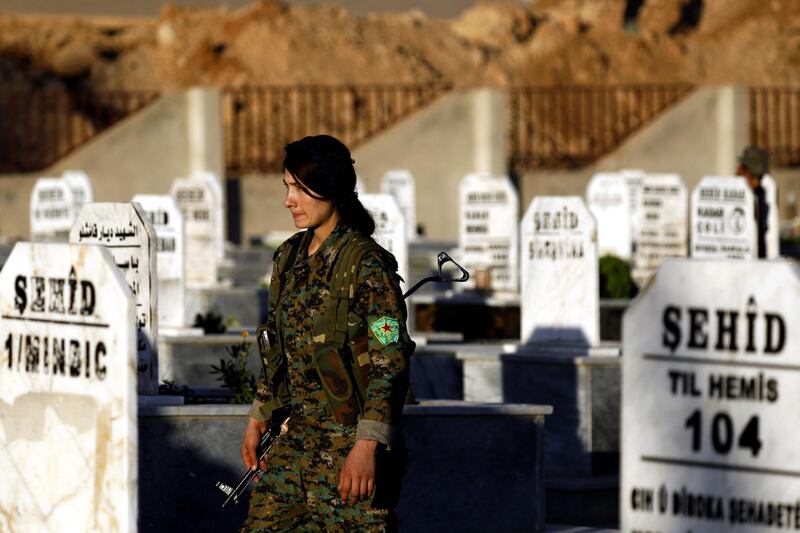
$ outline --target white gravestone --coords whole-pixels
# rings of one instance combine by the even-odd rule
[[[407,170],[390,170],[383,177],[381,183],[381,192],[393,196],[405,220],[407,230],[406,234],[409,241],[417,240],[416,203],[416,193],[415,180],[413,174]]]
[[[462,179],[459,189],[460,199],[460,246],[464,268],[473,274],[468,282],[458,285],[464,288],[475,288],[475,274],[479,271],[487,269],[490,273],[490,288],[495,291],[516,293],[518,289],[518,195],[509,178],[504,176],[497,177],[486,174],[469,174]]]
[[[187,287],[209,287],[217,284],[217,253],[215,249],[215,222],[217,214],[215,207],[215,193],[210,184],[206,181],[194,179],[176,179],[173,185],[171,194],[175,199],[183,215],[185,232],[185,259],[186,281]]]
[[[626,177],[620,173],[598,173],[592,177],[587,187],[586,195],[588,208],[594,217],[597,224],[598,248],[600,256],[611,255],[627,261],[631,259],[632,245],[632,224],[633,211],[631,207],[631,188]]]
[[[32,191],[29,207],[30,211],[30,223],[31,241],[66,241],[77,214],[75,207],[72,189],[65,180],[58,178],[40,178],[36,182]]]
[[[372,216],[375,222],[375,231],[372,236],[377,243],[393,254],[398,264],[398,272],[405,282],[403,286],[404,292],[408,285],[408,245],[404,218],[394,198],[387,194],[366,194],[360,197],[363,205]]]
[[[79,213],[84,204],[90,203],[94,203],[94,196],[92,187],[89,178],[84,172],[78,171],[65,171],[62,175],[62,179],[67,182],[68,186],[72,189],[73,195],[73,200],[75,207],[75,212]]]
[[[756,257],[756,230],[752,192],[744,177],[704,177],[693,191],[691,203],[691,257],[696,258],[710,258],[751,259]]]
[[[651,283],[625,314],[622,366],[622,490],[620,500],[623,531],[694,531],[711,532],[796,530],[800,525],[800,448],[797,444],[797,407],[800,403],[800,329],[794,327],[800,320],[800,267],[787,261],[761,262],[672,259],[664,263]]]
[[[629,190],[631,216],[631,229],[633,252],[636,248],[636,237],[638,234],[637,224],[640,218],[638,211],[640,203],[639,196],[646,173],[640,169],[624,169],[620,172],[625,178],[629,186]]]
[[[159,329],[163,332],[163,327],[172,328],[182,328],[186,326],[185,305],[184,225],[183,217],[173,197],[168,195],[135,195],[132,201],[141,205],[154,227],[157,238],[156,248],[157,254],[158,300],[158,319]]]
[[[0,274],[0,338],[3,343],[0,364],[0,531],[137,531],[137,429],[136,362],[133,296],[109,252],[101,247],[63,244],[17,243]]]
[[[216,256],[217,262],[221,262],[224,258],[225,227],[226,221],[224,207],[224,192],[221,185],[221,179],[212,172],[194,172],[189,178],[205,182],[212,190],[213,205],[212,212],[214,249]]]
[[[580,197],[536,197],[527,209],[521,224],[521,239],[523,248],[521,306],[521,343],[559,343],[594,346],[599,344],[599,314],[598,259],[595,221]]]
[[[70,242],[78,244],[99,244],[107,247],[134,295],[136,306],[137,349],[139,376],[139,393],[145,395],[158,395],[158,363],[157,278],[156,233],[145,212],[137,203],[92,203],[83,208],[70,233]]]
[[[768,207],[768,225],[766,235],[766,259],[773,259],[780,256],[780,229],[777,185],[774,179],[771,175],[767,174],[762,177],[761,184],[765,194],[765,201]]]
[[[686,257],[688,253],[688,191],[680,176],[676,174],[651,174],[644,178],[639,195],[637,234],[635,238],[637,245],[634,257],[634,269],[633,274],[639,286],[644,286],[665,259],[672,257]]]

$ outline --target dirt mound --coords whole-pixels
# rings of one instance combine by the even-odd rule
[[[169,90],[194,85],[402,83],[444,81],[459,86],[523,84],[662,82],[774,84],[800,81],[800,2],[783,0],[540,0],[531,5],[480,3],[453,20],[430,19],[418,12],[357,16],[335,6],[288,6],[273,0],[257,3],[241,10],[165,7],[157,19],[101,19],[64,17],[0,16],[0,78],[4,83],[27,84],[57,83],[101,89]]]

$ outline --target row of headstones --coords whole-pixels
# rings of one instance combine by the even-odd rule
[[[748,259],[756,257],[756,225],[753,213],[753,194],[743,177],[704,177],[692,193],[691,244],[687,223],[688,201],[687,189],[680,176],[673,174],[647,174],[629,171],[618,173],[603,173],[594,176],[587,187],[588,207],[597,224],[585,225],[586,230],[597,234],[598,255],[611,254],[625,260],[632,260],[636,277],[642,286],[666,258],[691,256],[697,258],[727,258]],[[518,234],[523,238],[522,272],[528,271],[527,262],[534,259],[531,238],[535,234],[536,210],[545,208],[543,203],[532,202],[523,217],[518,233],[518,195],[508,177],[474,174],[465,177],[460,184],[460,220],[459,245],[464,266],[471,272],[487,271],[490,276],[490,288],[496,291],[518,293]],[[767,258],[778,256],[778,227],[775,182],[769,175],[763,179],[770,219],[767,240]],[[573,197],[554,198],[546,204],[560,203],[567,212],[575,209]],[[473,280],[462,287],[475,288]]]
[[[136,195],[132,201],[140,203],[150,217],[158,233],[157,249],[166,266],[158,271],[163,279],[183,278],[184,255],[187,266],[185,276],[187,286],[200,287],[217,284],[217,266],[224,256],[224,220],[223,195],[219,179],[208,172],[198,172],[187,178],[174,180],[170,195]],[[41,178],[35,182],[30,201],[30,218],[31,240],[39,242],[66,241],[84,205],[94,202],[91,184],[86,174],[78,172],[66,172],[62,178]],[[93,235],[102,241],[109,242],[114,237],[109,235]],[[91,231],[90,227],[84,229],[84,233]]]
[[[749,531],[786,527],[797,522],[796,446],[791,423],[800,395],[797,329],[800,268],[789,261],[756,262],[675,260],[662,266],[652,285],[626,314],[623,364],[622,454],[622,529],[730,531],[736,526]],[[137,303],[110,247],[84,244],[17,243],[0,275],[0,338],[4,345],[0,358],[0,530],[135,530],[137,461],[136,445]],[[575,231],[575,241],[554,247],[541,240],[535,250],[551,260],[579,254],[586,237],[581,220],[591,220],[579,198],[572,199],[574,212],[557,199],[539,198],[538,229],[552,232],[563,226]],[[136,237],[137,230],[114,225],[126,242]]]
[[[641,171],[628,170],[616,173],[599,173],[594,175],[587,186],[586,197],[589,209],[595,217],[598,225],[598,247],[601,256],[607,254],[632,261],[637,277],[641,280],[649,279],[665,257],[687,257],[687,218],[688,198],[686,188],[678,174],[646,174]],[[753,193],[743,177],[705,177],[692,193],[691,257],[722,258],[752,258],[756,255]],[[768,216],[766,240],[766,257],[771,259],[779,256],[779,219],[777,205],[777,189],[775,180],[766,174],[761,181],[765,194]]]
[[[171,197],[138,197],[132,203],[92,203],[82,206],[68,233],[69,243],[17,243],[0,273],[0,335],[5,347],[0,358],[0,469],[5,473],[0,488],[0,529],[95,530],[135,530],[137,518],[137,451],[137,394],[154,394],[158,371],[155,351],[158,323],[152,318],[158,297],[156,265],[164,262],[155,250],[180,251],[180,213]],[[157,234],[155,228],[173,227],[172,234]],[[31,422],[38,428],[35,435],[30,432]],[[150,206],[148,214],[139,203]]]

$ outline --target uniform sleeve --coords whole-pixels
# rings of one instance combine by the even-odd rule
[[[358,438],[373,439],[385,444],[391,444],[402,410],[408,387],[409,362],[408,357],[414,346],[408,335],[406,324],[406,309],[399,285],[399,276],[386,268],[386,262],[375,252],[368,252],[362,259],[358,273],[356,296],[352,310],[365,320],[369,361],[368,383],[363,414],[359,420],[356,434]]]
[[[255,347],[258,355],[262,362],[260,375],[257,381],[256,394],[250,409],[249,416],[264,423],[269,417],[270,412],[263,413],[269,409],[263,407],[273,402],[274,396],[267,383],[266,374],[266,366],[259,348],[258,340],[256,338]],[[281,250],[280,246],[273,258],[273,268],[268,295],[267,330],[268,335],[272,349],[276,349],[276,332],[275,309],[278,296],[278,279],[280,274],[276,266],[278,262],[277,259]]]

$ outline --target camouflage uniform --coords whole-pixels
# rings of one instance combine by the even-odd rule
[[[408,386],[408,355],[414,348],[405,328],[406,311],[400,290],[393,257],[384,250],[371,250],[363,255],[356,271],[355,293],[350,301],[348,348],[338,350],[346,361],[354,361],[350,376],[362,380],[367,393],[362,399],[353,385],[353,399],[331,406],[330,394],[342,396],[343,383],[319,369],[326,364],[320,350],[322,340],[314,326],[328,311],[331,273],[338,253],[356,232],[340,222],[316,252],[309,257],[307,251],[312,235],[311,231],[296,234],[279,247],[275,254],[267,329],[272,346],[265,362],[251,416],[264,421],[274,408],[290,403],[292,411],[288,433],[279,438],[268,456],[267,469],[251,495],[249,515],[242,531],[334,531],[339,530],[384,531],[391,517],[389,509],[373,509],[368,498],[353,505],[340,504],[337,483],[346,457],[357,438],[374,439],[385,445],[392,445]],[[293,265],[285,265],[290,246],[299,246]]]

